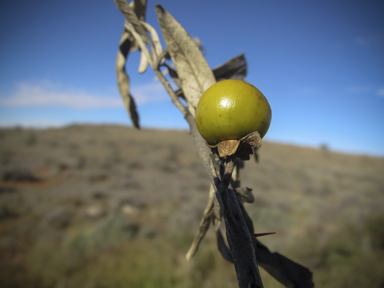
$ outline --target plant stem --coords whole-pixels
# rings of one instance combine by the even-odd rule
[[[234,167],[234,163],[235,157],[229,157],[220,160],[220,166],[224,168],[221,174],[221,181],[218,183],[217,188],[216,196],[218,200],[224,217],[226,228],[226,234],[229,246],[232,254],[239,285],[240,288],[247,288],[251,287],[258,288],[262,288],[263,286],[258,268],[252,239],[241,210],[236,193],[230,184],[231,177]]]

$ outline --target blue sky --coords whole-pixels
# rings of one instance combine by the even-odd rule
[[[154,5],[158,2],[175,17],[193,37],[198,37],[207,51],[206,58],[212,69],[244,51],[248,64],[248,75],[245,79],[260,89],[269,100],[273,113],[272,123],[266,139],[273,141],[318,147],[323,143],[333,150],[384,156],[384,2],[380,0],[312,0],[192,1],[148,1],[147,21],[159,31]],[[104,0],[22,1],[0,1],[0,126],[20,125],[38,127],[60,126],[73,123],[113,123],[131,125],[117,90],[114,65],[124,20],[113,1]],[[127,69],[131,78],[132,92],[137,101],[142,127],[188,129],[187,125],[181,114],[172,104],[160,83],[156,81],[154,73],[149,68],[145,74],[138,74],[139,53],[135,52],[129,56]]]

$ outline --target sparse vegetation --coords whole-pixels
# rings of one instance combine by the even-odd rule
[[[210,230],[201,245],[199,253],[188,263],[183,257],[188,249],[205,207],[209,183],[189,135],[183,131],[139,131],[123,126],[90,126],[74,125],[65,128],[41,130],[20,129],[1,129],[2,141],[0,147],[1,178],[0,187],[0,287],[219,287],[236,287],[237,281],[233,265],[224,260],[217,250],[214,232]],[[384,181],[381,174],[384,170],[384,159],[358,155],[348,155],[313,149],[265,142],[259,152],[260,164],[248,161],[242,175],[242,185],[254,188],[255,203],[246,205],[257,232],[276,231],[276,235],[261,239],[271,250],[280,252],[310,268],[314,273],[316,287],[383,287],[384,279],[382,275],[384,251],[383,239]],[[3,177],[10,171],[27,171],[40,181],[21,181]],[[264,287],[284,287],[261,269]],[[24,139],[33,134],[39,140],[33,145],[25,145]]]

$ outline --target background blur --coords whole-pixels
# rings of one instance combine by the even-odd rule
[[[181,113],[174,107],[151,70],[138,76],[139,52],[130,55],[127,67],[144,129],[139,131],[132,128],[117,89],[114,65],[124,20],[113,1],[48,1],[4,1],[0,3],[0,244],[0,287],[90,287],[238,287],[233,266],[220,256],[213,231],[209,230],[195,258],[187,263],[184,257],[192,241],[206,204],[209,181],[198,157]],[[259,152],[260,162],[248,161],[241,173],[242,185],[254,189],[255,203],[245,205],[257,232],[276,231],[275,235],[260,240],[272,249],[312,269],[316,287],[384,287],[384,180],[382,176],[384,169],[383,103],[384,99],[384,25],[382,1],[274,1],[243,1],[236,6],[232,1],[161,1],[162,5],[178,20],[193,37],[198,37],[204,45],[208,62],[212,68],[243,52],[248,62],[248,81],[258,87],[267,97],[273,110],[272,125]],[[147,21],[159,31],[154,9],[155,2],[149,1]],[[265,272],[261,271],[265,287],[283,287]]]
[[[324,144],[337,151],[360,152],[384,156],[384,112],[384,19],[382,15],[384,4],[381,0],[365,1],[361,0],[321,1],[242,1],[235,4],[231,1],[173,1],[165,0],[160,3],[182,24],[192,37],[199,37],[207,52],[206,58],[212,69],[244,51],[249,67],[247,81],[255,85],[266,95],[273,109],[273,120],[267,139],[275,141],[317,146]],[[60,126],[71,123],[107,123],[130,124],[120,99],[116,85],[114,65],[124,20],[113,1],[23,1],[3,1],[0,5],[0,35],[1,43],[0,64],[0,126],[24,125],[31,126]],[[138,75],[139,51],[129,56],[128,69],[132,85],[132,92],[138,102],[142,125],[146,127],[188,129],[179,112],[173,105],[150,69],[143,75]],[[159,31],[154,5],[158,2],[148,2],[147,21]]]

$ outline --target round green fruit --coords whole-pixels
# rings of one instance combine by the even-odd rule
[[[250,133],[258,131],[262,139],[267,132],[271,123],[272,112],[269,104],[265,96],[254,86],[244,81],[238,80],[225,80],[216,83],[210,87],[204,92],[199,101],[196,110],[196,122],[198,130],[207,143],[211,145],[215,145],[226,140],[238,140]]]

